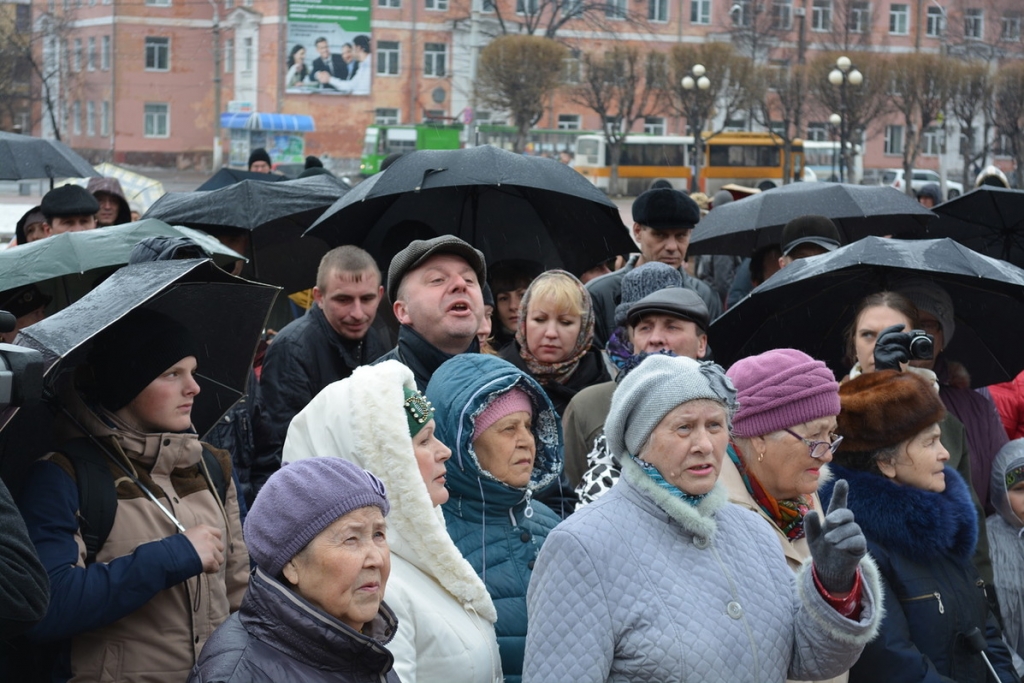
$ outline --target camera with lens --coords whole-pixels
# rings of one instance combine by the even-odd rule
[[[907,345],[910,360],[929,360],[933,358],[934,352],[934,337],[923,330],[919,329],[914,329],[909,332],[909,339]]]
[[[12,406],[30,406],[39,402],[43,392],[43,358],[39,351],[16,345],[0,343],[0,410]],[[16,326],[16,318],[6,311],[0,311],[0,333],[12,332]]]

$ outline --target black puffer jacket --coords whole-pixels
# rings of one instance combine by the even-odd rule
[[[376,618],[368,625],[370,636],[360,633],[316,608],[283,585],[257,569],[252,576],[240,609],[218,628],[206,643],[189,679],[189,683],[280,683],[293,681],[307,683],[399,683],[399,678],[392,669],[394,658],[385,647],[397,630],[397,621],[392,611],[383,602]]]

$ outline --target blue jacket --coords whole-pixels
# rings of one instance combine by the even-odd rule
[[[831,465],[835,477],[818,492],[826,510],[836,480],[845,479],[849,482],[848,505],[867,538],[868,548],[881,573],[886,611],[878,637],[868,645],[850,672],[850,683],[881,681],[983,683],[990,681],[984,661],[968,647],[963,634],[979,627],[987,642],[986,652],[1004,683],[1017,682],[1009,655],[993,616],[989,612],[983,584],[971,562],[978,536],[976,513],[966,483],[954,469],[945,467],[946,489],[940,493],[899,485],[878,474]]]
[[[536,381],[504,360],[486,354],[463,354],[445,362],[434,374],[425,393],[436,409],[436,437],[452,449],[452,456],[447,463],[447,484],[451,498],[442,506],[448,531],[460,551],[481,577],[496,607],[498,619],[495,625],[505,681],[518,683],[521,677],[527,628],[526,594],[537,555],[547,535],[561,520],[548,506],[533,499],[534,493],[554,481],[562,470],[562,441],[560,421],[550,401]],[[499,481],[481,468],[472,446],[475,418],[498,395],[514,387],[522,389],[530,395],[534,410],[533,430],[536,444],[536,457],[531,481],[526,488],[515,488]]]

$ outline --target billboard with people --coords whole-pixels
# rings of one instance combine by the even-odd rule
[[[289,0],[288,15],[286,93],[294,93],[336,95],[369,95],[371,90],[372,50],[370,27],[370,0]]]

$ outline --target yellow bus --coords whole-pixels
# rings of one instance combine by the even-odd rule
[[[726,132],[711,136],[705,132],[704,161],[698,180],[701,191],[712,194],[730,183],[765,189],[782,185],[784,157],[781,139],[769,133],[743,132]],[[688,189],[693,172],[693,136],[665,136],[631,135],[625,139],[619,163],[619,189],[627,194],[637,194],[648,188],[655,179],[665,179],[678,189]],[[575,168],[598,187],[607,191],[610,174],[610,157],[607,142],[602,134],[590,134],[577,137]],[[793,178],[802,178],[804,169],[802,140],[792,142]]]

